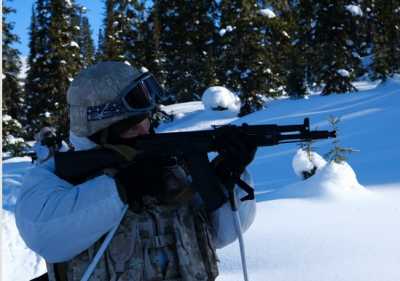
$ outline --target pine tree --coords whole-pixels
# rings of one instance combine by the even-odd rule
[[[274,22],[277,18],[271,16],[259,7],[254,0],[236,0],[234,1],[221,1],[220,38],[218,44],[218,53],[219,77],[222,83],[233,90],[239,92],[242,102],[241,115],[247,114],[255,110],[259,109],[263,106],[265,97],[278,96],[282,93],[283,86],[283,82],[276,67],[274,56],[273,49],[279,46],[282,38],[282,34],[278,27],[279,23]]]
[[[57,0],[52,0],[50,5],[51,13],[49,31],[50,47],[51,57],[48,65],[49,73],[49,90],[48,103],[50,116],[52,116],[59,132],[63,135],[67,135],[68,131],[68,113],[66,101],[66,94],[70,83],[82,67],[82,63],[80,55],[80,46],[75,40],[78,36],[79,32],[78,25],[74,25],[74,21],[77,17],[77,7],[73,1]]]
[[[138,0],[124,0],[120,1],[110,0],[105,1],[106,7],[106,14],[103,25],[103,32],[99,34],[99,50],[97,56],[97,60],[106,60],[123,61],[137,67],[143,66],[146,61],[146,52],[147,46],[144,40],[143,28],[145,20],[145,12],[144,1]]]
[[[157,16],[159,32],[159,51],[162,68],[165,76],[166,86],[175,96],[178,101],[187,101],[199,98],[208,85],[215,82],[215,72],[213,48],[213,44],[216,34],[214,25],[213,10],[215,6],[214,2],[210,0],[192,1],[171,1],[161,0],[155,2],[155,11]]]
[[[310,28],[309,8],[308,1],[290,1],[282,16],[284,16],[285,29],[288,35],[288,41],[283,51],[283,60],[284,64],[283,73],[286,73],[286,92],[291,97],[297,98],[305,96],[307,93],[307,61],[309,57],[310,50],[308,37]]]
[[[83,18],[82,16],[81,29],[81,40],[82,40],[80,45],[81,47],[81,53],[83,61],[83,67],[86,67],[94,63],[95,55],[94,43],[92,38],[91,35],[91,31],[89,21],[88,19],[85,15]]]
[[[17,156],[21,155],[26,145],[23,138],[25,134],[21,124],[17,119],[20,119],[22,115],[21,112],[23,100],[22,95],[22,90],[20,84],[19,74],[21,69],[21,62],[19,56],[20,54],[18,50],[12,47],[13,43],[18,42],[18,37],[12,32],[14,23],[8,22],[6,17],[11,13],[15,12],[15,10],[3,4],[2,9],[2,66],[3,70],[2,79],[3,98],[2,105],[2,151],[7,153],[11,156]]]
[[[27,145],[23,137],[24,135],[24,131],[20,122],[9,115],[5,114],[3,110],[2,123],[2,151],[5,157],[10,157],[23,156],[26,149],[27,149]]]
[[[35,6],[32,10],[31,24],[30,29],[30,41],[29,46],[30,52],[28,58],[28,68],[25,85],[26,101],[26,106],[25,110],[27,115],[27,123],[25,124],[30,138],[33,139],[35,133],[38,132],[43,125],[48,123],[49,114],[47,110],[47,96],[50,92],[48,74],[49,73],[48,64],[50,60],[50,54],[49,50],[50,46],[49,30],[50,20],[50,5],[49,0],[37,0]]]
[[[121,37],[122,37],[124,18],[121,13],[119,19],[116,10],[116,6],[123,6],[118,2],[124,2],[126,1],[107,0],[105,1],[106,7],[106,11],[103,26],[104,33],[101,47],[102,47],[101,53],[102,53],[100,60],[105,61],[109,60],[116,61],[124,61],[127,59],[124,55],[124,43]]]
[[[100,28],[98,32],[97,45],[97,47],[95,53],[95,61],[97,62],[102,61],[102,59],[104,56],[103,49],[104,51],[104,32],[102,28]]]
[[[186,27],[188,34],[188,39],[185,43],[190,45],[190,53],[186,53],[186,64],[188,65],[187,70],[191,72],[192,78],[191,85],[191,91],[197,96],[201,96],[208,86],[217,84],[219,82],[216,71],[216,55],[215,44],[216,40],[219,36],[215,23],[217,16],[217,6],[216,1],[206,0],[208,1],[194,1],[190,5],[192,9],[185,8],[188,16],[192,13],[192,20],[186,23]]]
[[[63,135],[67,135],[68,125],[68,121],[66,101],[66,93],[68,86],[82,66],[79,50],[80,46],[74,40],[78,37],[79,29],[76,24],[77,12],[76,7],[73,1],[53,0],[37,0],[35,12],[32,17],[30,36],[30,54],[28,60],[29,70],[27,74],[26,84],[27,110],[29,123],[28,128],[31,136],[45,125],[50,125],[58,128]]]
[[[355,78],[356,69],[360,68],[360,57],[353,57],[354,45],[352,38],[355,23],[354,18],[346,8],[352,2],[347,0],[336,1],[328,0],[319,0],[314,1],[315,9],[315,39],[314,37],[316,51],[315,53],[316,59],[314,72],[317,84],[324,85],[322,93],[327,95],[334,92],[339,93],[353,91],[357,90],[351,83]]]
[[[76,40],[80,48],[80,56],[82,63],[82,67],[85,68],[94,63],[95,59],[95,54],[94,43],[91,34],[92,33],[89,22],[88,18],[84,15],[86,11],[86,7],[79,7],[78,5],[77,9],[78,13],[77,18],[77,22],[75,26],[79,31],[78,36]]]
[[[372,66],[375,78],[385,79],[392,74],[400,72],[400,60],[399,62],[400,54],[400,0],[394,0],[388,1],[380,0],[375,0],[372,7],[372,13],[374,24],[374,32],[372,36],[374,61]]]
[[[347,160],[347,155],[358,151],[351,148],[341,146],[340,141],[338,136],[339,134],[339,129],[338,125],[341,121],[339,117],[330,116],[328,121],[332,127],[332,130],[336,132],[337,136],[333,141],[332,144],[332,148],[325,156],[325,158],[330,159],[328,160],[333,161],[336,163],[341,163]]]
[[[22,66],[21,61],[19,57],[20,53],[17,49],[13,48],[12,44],[19,41],[18,36],[12,33],[14,23],[6,20],[7,15],[15,12],[15,10],[3,4],[2,11],[2,64],[3,72],[2,76],[3,96],[3,113],[9,115],[13,118],[21,117],[21,103],[23,102],[22,91],[20,84],[19,74]]]
[[[154,1],[153,5],[146,10],[148,16],[145,22],[141,27],[141,31],[143,35],[146,48],[145,49],[146,64],[145,65],[155,76],[160,84],[164,87],[166,86],[166,71],[163,70],[163,64],[166,60],[162,52],[160,47],[161,25],[159,15],[159,9],[158,5],[159,1]]]
[[[145,37],[145,11],[144,2],[138,1],[129,1],[123,6],[121,5],[118,10],[118,15],[121,15],[124,21],[121,25],[123,35],[122,39],[124,43],[125,56],[130,64],[138,68],[143,67],[147,67],[146,49],[148,48],[148,43]]]

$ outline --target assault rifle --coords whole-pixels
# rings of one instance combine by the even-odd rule
[[[125,144],[131,146],[138,152],[133,161],[139,161],[143,159],[152,159],[156,161],[173,157],[181,157],[187,165],[191,176],[193,189],[200,195],[209,211],[217,209],[227,200],[227,196],[221,188],[214,170],[210,164],[208,157],[208,152],[215,152],[221,149],[221,144],[226,136],[231,136],[233,132],[239,134],[234,134],[245,138],[257,147],[278,145],[284,143],[299,142],[336,137],[336,131],[311,131],[309,119],[305,117],[303,125],[286,125],[282,126],[273,124],[263,125],[227,125],[216,127],[210,130],[183,132],[176,132],[155,134],[140,136],[126,142]],[[56,174],[65,180],[75,184],[83,181],[107,168],[116,167],[121,164],[121,160],[116,159],[115,152],[108,149],[94,149],[85,151],[57,152],[55,156]],[[252,188],[240,186],[249,194],[242,199],[254,199],[254,192]]]

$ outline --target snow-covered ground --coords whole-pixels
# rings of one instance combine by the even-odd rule
[[[301,124],[304,117],[310,117],[312,129],[329,130],[328,116],[341,117],[339,138],[342,145],[360,150],[349,156],[348,164],[329,164],[320,168],[315,176],[303,182],[296,174],[291,164],[298,148],[295,144],[259,148],[255,159],[249,168],[254,178],[258,204],[257,217],[249,231],[244,235],[246,246],[250,280],[293,281],[347,280],[356,281],[391,281],[400,280],[398,266],[400,262],[400,133],[398,121],[400,117],[400,79],[388,81],[382,85],[366,82],[358,83],[359,93],[326,96],[312,95],[307,99],[295,100],[281,99],[269,102],[266,109],[238,119],[233,111],[212,111],[204,108],[200,101],[169,106],[165,109],[177,115],[173,123],[161,125],[160,131],[175,131],[205,129],[231,122],[238,124],[245,122],[251,124]],[[16,231],[13,214],[22,176],[32,166],[27,158],[14,158],[3,163],[3,206],[2,237],[2,280],[27,280],[45,271],[44,262],[26,247]],[[238,245],[235,243],[219,251],[221,274],[218,281],[243,281]],[[322,155],[330,150],[332,140],[315,142],[316,152]]]

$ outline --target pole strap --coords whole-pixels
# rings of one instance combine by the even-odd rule
[[[96,266],[100,260],[110,243],[115,234],[115,233],[122,221],[128,209],[128,205],[125,205],[123,209],[122,213],[117,224],[110,230],[100,247],[93,259],[86,270],[80,281],[88,281]]]

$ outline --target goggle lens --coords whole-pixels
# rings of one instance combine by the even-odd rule
[[[125,101],[128,106],[134,109],[141,109],[151,107],[155,102],[155,97],[162,95],[162,89],[154,77],[150,75],[141,81],[124,96]]]
[[[139,82],[139,84],[137,85],[131,90],[126,94],[124,98],[126,103],[132,108],[139,109],[150,107],[152,104],[152,98],[147,88],[143,83],[144,82]]]

